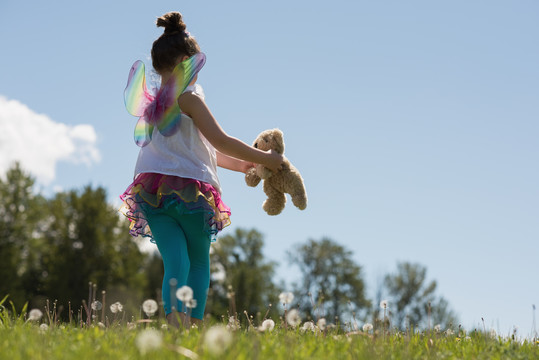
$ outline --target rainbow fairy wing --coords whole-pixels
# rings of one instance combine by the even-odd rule
[[[139,116],[134,132],[134,139],[136,144],[141,147],[147,145],[151,140],[153,130],[154,126],[149,123],[149,119],[147,117],[146,110],[154,99],[147,89],[145,75],[145,66],[143,62],[139,60],[133,64],[130,70],[127,85],[124,91],[124,100],[126,108],[131,115]]]
[[[146,86],[145,71],[145,66],[142,61],[138,60],[133,65],[130,70],[127,85],[124,91],[124,99],[126,108],[131,115],[138,116],[142,116],[149,103],[153,100],[153,96],[148,91]]]
[[[204,65],[206,60],[205,54],[200,52],[194,55],[176,66],[170,78],[163,89],[163,94],[166,100],[164,101],[167,105],[164,111],[161,119],[157,122],[157,126],[161,134],[165,136],[169,136],[175,133],[179,128],[181,117],[181,111],[177,102],[178,98],[184,91]]]
[[[134,134],[135,143],[140,147],[143,147],[150,143],[154,126],[148,122],[146,115],[144,115],[139,118],[135,127]]]

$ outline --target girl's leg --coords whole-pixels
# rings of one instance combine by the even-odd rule
[[[175,279],[177,283],[177,287],[187,283],[190,265],[186,237],[180,225],[170,216],[163,214],[153,215],[148,217],[148,222],[157,246],[163,259],[164,275],[162,286],[162,298],[164,305],[164,309],[167,316],[173,312],[173,308],[178,311],[182,312],[182,303],[177,299],[174,289],[171,293],[170,279]]]
[[[206,226],[205,214],[201,213],[184,215],[178,220],[187,238],[187,250],[189,254],[190,264],[189,274],[187,280],[187,285],[193,289],[194,298],[197,302],[197,306],[192,310],[191,317],[194,319],[202,320],[204,315],[210,281],[210,257],[209,252],[211,241],[210,237],[204,230]]]

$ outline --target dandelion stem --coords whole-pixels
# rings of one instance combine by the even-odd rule
[[[244,310],[244,314],[246,317],[249,324],[249,326],[254,328],[254,327],[252,323],[246,310]]]
[[[102,308],[101,321],[104,325],[105,316],[105,312],[106,304],[105,299],[106,301],[106,292],[104,289],[102,292]]]
[[[263,319],[264,321],[267,317],[271,309],[272,305],[271,303],[270,303],[267,310],[266,314],[265,314]]]

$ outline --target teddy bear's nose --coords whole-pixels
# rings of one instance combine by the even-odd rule
[[[256,142],[254,145],[255,148],[258,148],[258,144]]]

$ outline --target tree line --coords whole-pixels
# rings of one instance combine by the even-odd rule
[[[107,201],[105,188],[88,186],[82,189],[59,192],[48,198],[34,192],[35,180],[21,168],[19,164],[15,164],[0,181],[0,299],[9,294],[9,299],[20,307],[28,301],[30,307],[43,307],[46,300],[57,303],[60,316],[67,319],[69,308],[76,314],[82,307],[83,299],[88,299],[90,282],[106,292],[108,300],[121,302],[127,311],[138,313],[143,300],[147,298],[159,299],[163,270],[159,253],[142,253],[136,241],[127,233],[128,223]],[[396,328],[427,327],[436,324],[446,327],[457,322],[457,317],[444,298],[436,294],[437,283],[433,280],[428,281],[426,268],[419,264],[405,262],[397,264],[396,272],[387,274],[373,299],[367,297],[363,268],[354,261],[352,252],[331,239],[310,240],[292,247],[287,253],[287,263],[297,270],[296,283],[275,282],[277,263],[263,257],[264,236],[254,229],[236,229],[234,233],[222,236],[211,247],[212,275],[207,305],[207,314],[216,318],[246,313],[253,316],[270,316],[276,318],[283,312],[278,294],[290,290],[295,296],[293,303],[286,306],[298,308],[305,318],[314,320],[324,317],[329,322],[347,323],[353,327],[355,323],[383,321]]]

